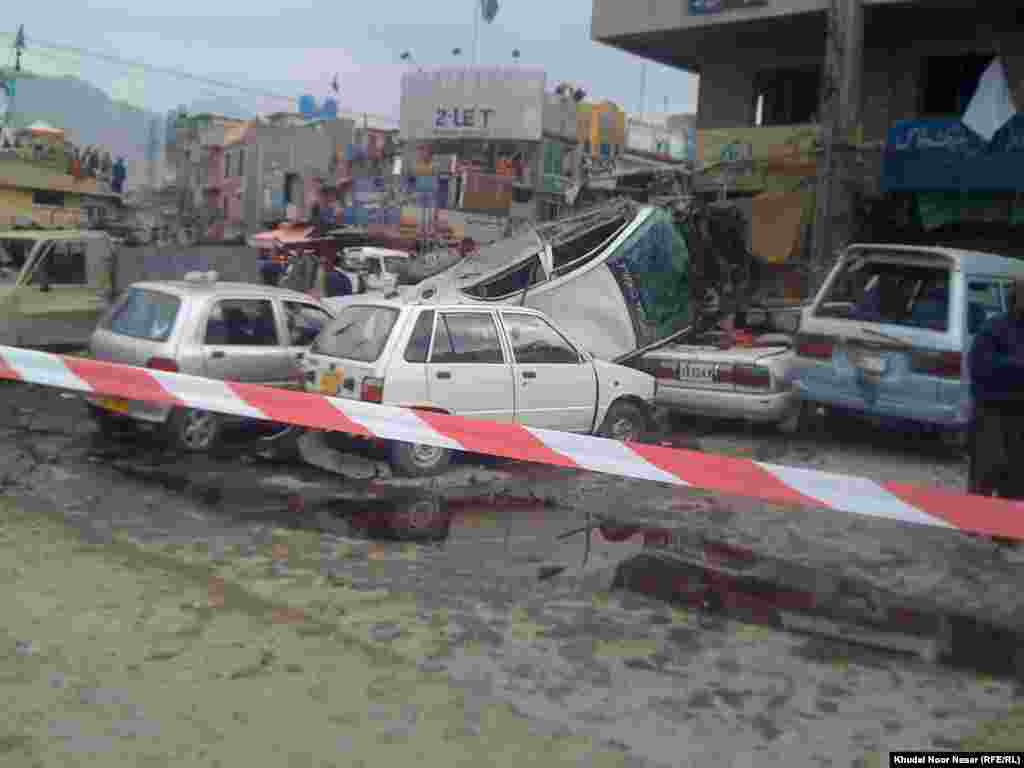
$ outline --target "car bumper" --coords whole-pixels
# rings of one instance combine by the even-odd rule
[[[173,410],[173,406],[165,406],[139,401],[110,398],[102,396],[89,395],[85,398],[87,403],[102,410],[127,419],[157,424],[165,423]]]
[[[882,397],[870,403],[839,388],[817,382],[811,387],[798,380],[793,387],[800,399],[814,405],[830,407],[850,414],[882,419],[893,422],[925,424],[947,430],[959,431],[967,429],[970,418],[968,410],[957,404],[887,399]]]
[[[767,394],[743,393],[715,390],[699,390],[665,385],[659,382],[655,399],[656,405],[685,413],[727,419],[739,419],[763,423],[780,423],[795,413],[800,404],[792,390]]]

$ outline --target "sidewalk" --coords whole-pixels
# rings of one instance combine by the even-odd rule
[[[0,500],[0,560],[7,588],[0,593],[0,610],[4,616],[0,660],[7,714],[0,726],[0,764],[47,767],[88,764],[146,766],[178,765],[227,766],[259,764],[299,766],[396,765],[427,759],[441,765],[573,765],[624,766],[626,757],[619,751],[595,749],[587,739],[565,735],[534,735],[526,721],[501,704],[451,689],[441,676],[422,671],[387,651],[341,637],[327,615],[315,620],[272,600],[247,593],[229,579],[210,579],[207,569],[114,541],[98,547],[81,543],[68,529]]]

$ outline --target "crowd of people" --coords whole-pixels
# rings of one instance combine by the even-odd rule
[[[92,178],[110,186],[111,191],[117,194],[122,194],[127,173],[127,167],[124,157],[114,158],[111,153],[97,146],[78,147],[67,141],[62,143],[37,139],[30,136],[16,134],[4,141],[4,149],[13,152],[27,160],[48,164],[78,179]]]

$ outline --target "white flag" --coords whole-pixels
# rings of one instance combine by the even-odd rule
[[[977,89],[961,121],[989,142],[1002,126],[1014,116],[1016,111],[1001,58],[996,57],[981,78]]]

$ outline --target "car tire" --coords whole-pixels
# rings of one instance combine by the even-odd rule
[[[393,442],[390,453],[390,463],[395,474],[407,477],[429,477],[441,474],[450,466],[452,459],[452,452],[447,449],[431,446],[401,442]]]
[[[597,434],[602,437],[620,441],[639,441],[648,430],[649,419],[646,409],[635,403],[624,400],[618,400],[611,405]]]
[[[217,414],[196,409],[176,408],[169,417],[164,428],[164,434],[169,447],[173,450],[188,453],[210,453],[220,445],[223,428],[222,420]]]

